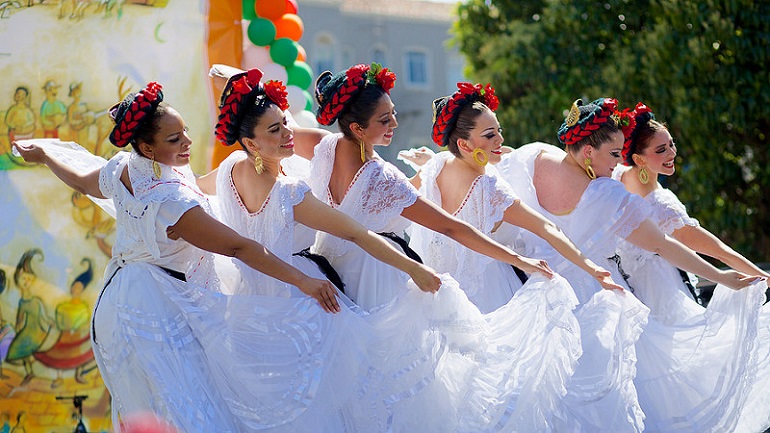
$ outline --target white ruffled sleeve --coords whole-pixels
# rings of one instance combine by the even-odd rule
[[[700,225],[698,220],[689,216],[684,205],[673,192],[667,189],[659,189],[652,193],[648,199],[652,208],[652,218],[658,225],[661,230],[669,236],[675,231],[686,226],[692,226],[697,227]]]
[[[358,203],[365,212],[365,217],[370,218],[365,224],[374,231],[379,231],[390,221],[400,215],[404,209],[415,203],[420,194],[403,173],[391,164],[383,161],[376,161],[380,166],[368,174],[369,178],[368,187],[364,189]]]

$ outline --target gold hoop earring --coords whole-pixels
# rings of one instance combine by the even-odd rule
[[[162,175],[162,171],[161,167],[158,162],[154,160],[154,153],[151,157],[153,174],[154,179],[156,180],[160,179]]]
[[[262,174],[264,170],[264,166],[263,161],[260,155],[256,152],[254,154],[254,164],[255,170],[257,174]]]
[[[483,149],[479,148],[476,148],[472,151],[472,155],[473,159],[479,166],[484,167],[489,161],[488,155],[487,154]]]
[[[365,142],[362,140],[361,139],[359,143],[360,149],[360,155],[362,163],[364,163],[366,160],[365,149]]]
[[[594,179],[596,179],[596,175],[594,170],[592,166],[591,165],[592,161],[591,158],[586,157],[584,161],[585,171],[589,178],[593,180]]]
[[[649,180],[650,180],[648,172],[644,166],[639,169],[638,176],[640,182],[645,185],[648,184]]]

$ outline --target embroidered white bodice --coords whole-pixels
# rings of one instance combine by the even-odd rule
[[[410,222],[400,215],[403,209],[412,205],[417,200],[419,193],[409,182],[405,175],[394,166],[377,156],[363,165],[353,179],[340,203],[334,203],[328,187],[334,163],[336,145],[342,134],[333,134],[324,138],[315,148],[315,155],[311,163],[310,185],[315,196],[326,203],[351,217],[374,232],[392,232],[401,236]],[[325,233],[318,233],[314,250],[330,259],[342,255],[354,248],[355,244]]]

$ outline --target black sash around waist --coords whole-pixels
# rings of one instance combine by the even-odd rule
[[[627,285],[632,293],[634,292],[634,288],[631,285],[629,281],[630,276],[624,271],[622,265],[621,261],[621,257],[617,254],[613,256],[608,258],[608,260],[610,260],[616,263],[619,272],[625,281]]]
[[[422,264],[424,262],[419,255],[410,247],[405,239],[399,236],[392,232],[381,232],[377,234],[386,238],[394,242],[399,245],[402,249],[405,255],[413,260],[418,262]]]
[[[306,248],[301,251],[293,254],[292,255],[306,258],[314,262],[325,277],[343,293],[345,293],[344,288],[344,284],[340,276],[330,263],[324,256],[310,252],[310,248]]]

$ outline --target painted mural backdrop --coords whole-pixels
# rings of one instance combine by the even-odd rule
[[[84,427],[90,432],[110,431],[110,399],[94,362],[89,340],[89,321],[114,238],[115,222],[88,200],[60,183],[44,167],[30,166],[10,154],[10,141],[16,138],[53,137],[75,141],[99,155],[109,158],[114,151],[107,138],[112,125],[106,110],[125,95],[154,80],[163,83],[167,101],[179,109],[186,120],[199,151],[193,156],[195,170],[202,171],[207,164],[213,118],[206,52],[206,0],[19,0],[0,2],[0,118],[0,431],[74,432],[82,409]]]

